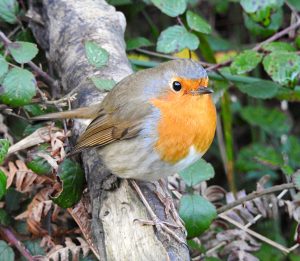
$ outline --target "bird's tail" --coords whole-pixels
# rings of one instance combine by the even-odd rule
[[[71,119],[75,118],[84,119],[92,119],[96,117],[98,112],[100,111],[100,107],[99,104],[97,104],[87,107],[84,107],[68,111],[56,112],[38,116],[31,118],[31,120],[42,120],[61,119]]]

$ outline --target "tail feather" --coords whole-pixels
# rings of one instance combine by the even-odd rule
[[[100,108],[99,104],[98,104],[88,107],[84,107],[68,111],[56,112],[38,116],[32,118],[30,119],[35,121],[38,120],[42,120],[61,119],[71,119],[75,118],[84,119],[91,119],[95,118],[100,110],[101,106]]]

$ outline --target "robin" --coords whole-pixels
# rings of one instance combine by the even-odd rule
[[[155,181],[182,170],[202,157],[212,143],[216,128],[216,109],[211,96],[212,91],[208,86],[208,77],[206,71],[198,62],[187,59],[182,59],[162,63],[154,68],[139,71],[123,79],[108,93],[101,103],[71,111],[59,112],[37,117],[34,119],[71,118],[85,118],[92,119],[92,121],[77,142],[72,154],[91,148],[96,148],[106,167],[114,174],[121,178],[127,178],[148,181]]]

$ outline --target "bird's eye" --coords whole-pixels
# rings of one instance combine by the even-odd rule
[[[173,90],[177,92],[179,92],[180,91],[182,87],[180,82],[176,81],[174,81],[172,85]]]

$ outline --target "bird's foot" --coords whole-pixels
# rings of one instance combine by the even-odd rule
[[[155,193],[159,199],[165,207],[165,213],[167,217],[167,219],[170,215],[170,213],[171,213],[177,225],[185,232],[186,230],[183,224],[183,221],[178,214],[178,213],[174,204],[174,202],[171,196],[169,195],[166,184],[166,181],[162,179],[161,179],[156,183],[155,181],[155,184],[156,188]]]
[[[136,219],[136,220],[144,225],[154,225],[158,231],[164,234],[167,234],[167,236],[170,235],[176,240],[181,243],[186,244],[186,242],[177,235],[170,227],[173,228],[177,229],[182,227],[171,223],[160,220],[154,212],[153,210],[144,196],[140,188],[134,180],[131,180],[131,183],[145,206],[151,218],[151,220]]]

